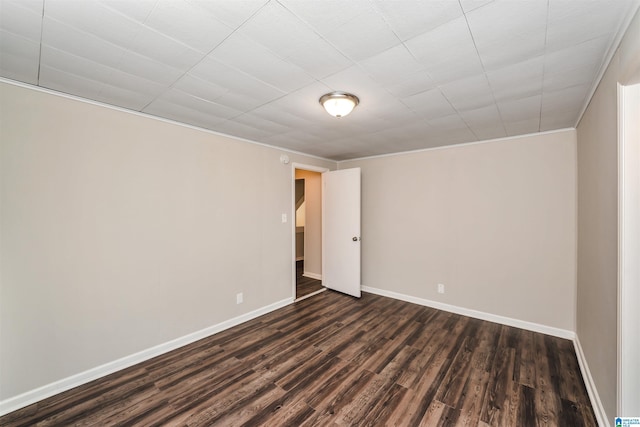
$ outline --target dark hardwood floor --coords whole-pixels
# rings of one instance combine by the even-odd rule
[[[296,262],[296,299],[313,293],[319,290],[323,289],[322,282],[319,280],[310,278],[303,276],[304,270],[304,260],[300,260]]]
[[[405,426],[596,426],[571,341],[453,314],[366,293],[360,300],[331,291],[327,291],[266,315],[117,373],[79,387],[2,417],[0,426],[96,425],[247,426],[337,426],[341,425],[374,426],[386,425]]]

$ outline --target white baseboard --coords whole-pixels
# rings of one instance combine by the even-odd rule
[[[299,302],[326,291],[327,289],[328,288],[323,288],[308,294],[296,299],[294,302]]]
[[[610,427],[609,418],[607,417],[588,366],[584,353],[577,335],[573,341],[576,354],[584,382],[599,426],[602,427]]]
[[[227,329],[293,303],[293,298],[288,298],[253,311],[167,342],[124,357],[77,374],[10,398],[0,402],[0,416],[4,415],[52,396],[126,368],[179,348]]]
[[[575,332],[549,326],[493,314],[465,308],[412,296],[391,291],[381,289],[362,286],[362,291],[392,298],[449,312],[501,324],[541,333],[566,339],[573,340],[575,337]]]
[[[322,275],[320,274],[308,272],[305,271],[303,274],[304,277],[306,277],[318,280],[322,280]]]

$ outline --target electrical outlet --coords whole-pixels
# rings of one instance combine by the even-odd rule
[[[243,293],[238,293],[236,296],[236,303],[239,304],[243,303]]]
[[[445,293],[445,285],[443,284],[439,284],[438,283],[437,288],[438,293],[443,294]]]

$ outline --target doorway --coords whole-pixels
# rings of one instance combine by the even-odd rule
[[[294,237],[293,247],[294,255],[294,285],[293,294],[295,300],[309,297],[325,290],[322,284],[322,174],[327,169],[293,164],[293,173],[294,201],[293,199]]]

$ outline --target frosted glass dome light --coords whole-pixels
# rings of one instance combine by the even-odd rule
[[[322,96],[319,100],[320,103],[330,115],[339,118],[346,116],[359,104],[359,99],[354,95],[343,92],[332,92]]]

